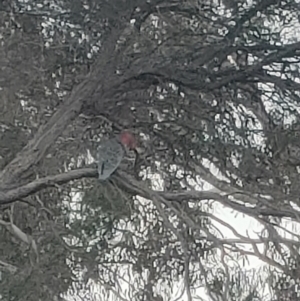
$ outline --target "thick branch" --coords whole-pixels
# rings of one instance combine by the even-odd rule
[[[73,170],[69,172],[46,177],[38,179],[32,182],[20,187],[11,190],[7,192],[0,192],[0,204],[6,204],[11,203],[20,199],[26,197],[43,189],[49,187],[54,187],[57,185],[64,184],[73,180],[80,179],[86,177],[97,177],[97,170],[92,168],[86,168],[82,169]]]
[[[119,186],[133,194],[146,198],[150,198],[154,194],[171,202],[175,201],[180,202],[187,200],[189,201],[194,200],[207,200],[211,199],[216,200],[222,204],[245,214],[255,217],[259,215],[265,216],[288,217],[295,219],[298,219],[298,212],[280,208],[280,210],[276,210],[271,208],[251,208],[233,201],[228,198],[231,194],[223,194],[213,191],[199,191],[193,190],[187,191],[185,190],[172,192],[162,192],[154,191],[147,187],[146,183],[138,181],[131,177],[123,171],[118,171],[112,178]],[[97,177],[97,170],[94,168],[82,168],[63,173],[38,179],[30,183],[6,192],[0,192],[0,204],[5,204],[12,203],[48,187],[54,187],[58,185],[64,184],[77,179],[92,177]]]
[[[32,167],[37,164],[42,159],[49,148],[69,125],[80,113],[84,103],[91,101],[93,95],[97,93],[99,102],[104,93],[108,90],[109,91],[114,82],[113,79],[115,68],[113,62],[115,45],[121,30],[118,29],[111,33],[110,39],[106,42],[106,47],[103,51],[93,72],[87,75],[83,81],[76,87],[58,110],[50,119],[46,125],[40,127],[35,136],[14,159],[4,168],[0,174],[0,186],[5,190],[15,187],[25,173],[29,177],[32,173]]]
[[[3,169],[0,175],[1,187],[9,186],[14,182],[18,182],[18,178],[22,176],[22,174],[37,164],[44,155],[47,150],[71,121],[80,113],[82,102],[87,96],[88,88],[84,89],[87,84],[87,80],[78,86],[58,111],[53,116],[46,125],[41,127],[35,136],[15,158],[15,159]]]

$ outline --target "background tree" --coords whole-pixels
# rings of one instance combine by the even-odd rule
[[[141,1],[16,1],[1,1],[0,94],[1,113],[0,157],[0,219],[0,263],[1,273],[0,292],[2,300],[41,300],[115,298],[119,300],[172,300],[179,283],[185,283],[178,292],[191,301],[197,294],[204,299],[204,291],[213,300],[297,300],[299,238],[297,234],[299,197],[299,111],[299,64],[300,44],[296,36],[299,20],[299,4],[294,1],[225,1],[219,4],[208,1]],[[97,169],[91,162],[100,141],[116,134],[123,129],[129,129],[139,137],[140,155],[134,165],[129,154],[119,170],[106,182],[97,181]],[[242,213],[260,223],[261,231],[255,238],[244,235],[217,215],[215,209],[221,206]],[[265,270],[253,275],[242,265],[250,254],[265,264]],[[223,237],[220,228],[230,230],[234,238]],[[207,183],[214,187],[207,191]],[[93,293],[94,286],[100,296]]]

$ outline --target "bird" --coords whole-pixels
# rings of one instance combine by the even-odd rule
[[[105,180],[109,178],[113,172],[117,169],[125,155],[126,149],[131,150],[136,150],[137,146],[137,142],[135,136],[129,131],[122,131],[119,135],[113,138],[100,143],[100,144],[97,148],[97,157],[96,159],[98,167],[98,179]]]

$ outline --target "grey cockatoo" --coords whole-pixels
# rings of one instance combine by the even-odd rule
[[[100,180],[105,180],[110,177],[111,174],[117,169],[121,162],[125,154],[126,148],[131,150],[135,150],[137,146],[136,140],[132,133],[127,131],[123,131],[120,135],[114,138],[101,142],[97,149],[97,153],[98,175]]]

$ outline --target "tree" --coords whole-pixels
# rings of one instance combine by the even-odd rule
[[[1,126],[0,147],[1,163],[0,182],[1,226],[0,263],[1,273],[0,292],[3,300],[51,300],[86,292],[92,281],[103,295],[113,293],[120,300],[171,300],[173,286],[183,280],[188,301],[199,292],[195,288],[205,288],[211,300],[298,300],[295,292],[298,281],[299,241],[296,228],[298,224],[299,112],[299,43],[291,31],[298,25],[299,5],[296,1],[254,1],[249,5],[241,1],[225,1],[216,5],[209,1],[120,1],[33,1],[24,3],[16,1],[1,1],[1,31],[0,82]],[[128,159],[107,183],[97,180],[97,169],[89,160],[101,138],[107,137],[123,128],[134,129],[140,136],[143,151],[134,169]],[[251,217],[261,225],[261,233],[255,238],[248,237],[217,216],[214,203]],[[267,272],[253,278],[240,262],[252,255],[266,264]],[[221,237],[220,226],[231,231],[235,238]],[[264,296],[261,288],[272,290],[270,295]],[[207,182],[214,188],[206,191]],[[293,224],[284,224],[288,218]],[[157,187],[155,176],[160,180]],[[128,288],[127,293],[120,286]]]

